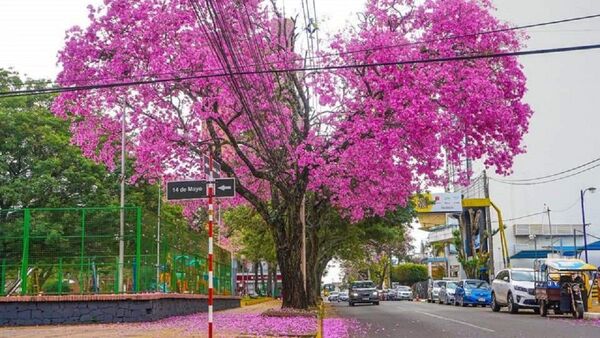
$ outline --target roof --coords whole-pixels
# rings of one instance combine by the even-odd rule
[[[525,259],[546,258],[548,254],[552,252],[551,250],[537,250],[537,255],[535,250],[523,250],[510,257],[512,259]],[[554,246],[552,251],[562,253],[562,255],[572,257],[570,256],[575,256],[575,248],[578,253],[584,250],[584,246],[577,246],[576,248],[573,246]],[[587,250],[600,250],[600,241],[596,241],[587,245]]]
[[[577,259],[552,258],[545,260],[544,264],[550,268],[554,270],[561,271],[581,270],[590,271],[594,271],[598,268],[581,260]]]
[[[510,257],[510,259],[527,259],[546,258],[550,250],[523,250]]]

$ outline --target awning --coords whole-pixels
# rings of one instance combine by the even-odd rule
[[[547,257],[548,253],[550,253],[550,250],[523,250],[510,257],[510,259],[534,259],[538,258],[542,259]]]
[[[443,262],[447,262],[447,258],[445,257],[429,257],[427,258],[422,260],[423,263],[432,263]]]
[[[548,254],[552,251],[544,249],[542,250],[537,250],[537,255],[535,250],[523,250],[510,257],[512,259],[525,259],[546,258]],[[575,256],[575,246],[554,246],[553,248],[555,253],[560,253],[565,256]],[[590,251],[596,250],[600,250],[600,241],[596,241],[587,245],[587,250]],[[585,248],[582,246],[577,246],[577,254],[581,253]]]

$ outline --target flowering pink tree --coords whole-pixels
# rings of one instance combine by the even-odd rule
[[[521,102],[526,83],[516,58],[505,58],[341,69],[316,73],[269,71],[302,67],[303,61],[295,50],[296,21],[284,18],[270,2],[258,0],[241,1],[207,0],[107,0],[103,8],[90,8],[90,27],[70,30],[59,60],[63,67],[57,81],[62,85],[98,84],[177,77],[177,81],[160,81],[61,94],[54,103],[55,114],[73,119],[73,140],[89,156],[113,167],[120,131],[120,119],[126,115],[129,151],[135,159],[136,177],[201,177],[200,158],[210,151],[226,175],[236,177],[239,201],[253,206],[273,231],[283,282],[284,307],[306,308],[317,298],[303,290],[300,262],[301,229],[299,216],[303,198],[309,191],[307,209],[316,223],[309,227],[309,268],[314,269],[318,243],[315,232],[328,224],[318,222],[323,205],[332,206],[354,221],[405,205],[408,197],[421,185],[444,183],[443,169],[446,164],[459,164],[463,158],[480,159],[501,172],[509,172],[514,156],[523,151],[520,144],[532,111]],[[322,58],[321,65],[341,65],[412,60],[516,50],[521,44],[513,32],[464,36],[505,26],[493,17],[489,0],[430,0],[418,5],[409,0],[369,0],[359,26],[335,37],[331,44],[332,54]],[[308,289],[319,289],[319,274],[311,272]],[[310,93],[319,93],[321,108],[313,107]]]

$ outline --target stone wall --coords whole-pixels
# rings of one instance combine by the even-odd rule
[[[22,297],[8,297],[0,298],[0,326],[59,324],[132,322],[152,321],[171,316],[184,315],[201,312],[208,312],[207,297],[202,295],[137,294],[139,295],[101,295],[79,296],[44,296]],[[239,307],[241,300],[237,297],[215,296],[214,309],[221,310]]]

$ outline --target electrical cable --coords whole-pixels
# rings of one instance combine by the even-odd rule
[[[260,74],[272,73],[276,74],[292,72],[336,70],[359,68],[369,68],[385,66],[393,66],[436,63],[463,61],[482,59],[488,59],[517,56],[521,56],[538,55],[600,49],[600,44],[593,44],[591,45],[582,45],[565,47],[520,51],[480,54],[476,54],[457,56],[426,59],[355,64],[349,64],[333,65],[314,67],[302,67],[253,71],[240,71],[180,77],[124,82],[108,83],[104,84],[64,87],[54,87],[43,89],[37,89],[23,90],[0,92],[0,98],[9,97],[32,95],[67,92],[98,89],[103,89],[132,86],[172,82],[178,82],[190,80],[223,77],[230,76]]]
[[[524,25],[472,33],[441,38],[416,41],[397,44],[386,45],[364,49],[356,49],[343,52],[328,53],[302,58],[295,58],[289,61],[300,61],[314,59],[321,59],[327,57],[344,55],[372,51],[406,47],[421,44],[451,40],[505,32],[559,24],[592,19],[600,17],[600,13],[590,15],[549,21]],[[134,76],[129,76],[129,78],[140,78],[170,75],[196,74],[200,72],[192,69],[182,69],[176,72],[165,72],[142,74]],[[92,80],[96,81],[113,80],[119,80],[125,78],[121,76],[116,77],[97,77],[84,79],[72,80],[70,81],[75,84]],[[275,65],[280,64],[284,61],[269,62],[267,65]],[[260,65],[252,64],[248,64],[243,67],[255,67]],[[202,71],[216,71],[221,69],[210,69]]]
[[[596,162],[600,161],[600,157],[597,158],[592,160],[572,168],[553,174],[534,178],[522,179],[512,179],[508,180],[500,179],[494,179],[497,181],[501,181],[504,183],[519,182],[536,181],[556,176],[573,171],[578,169],[589,165]]]
[[[510,182],[494,179],[496,178],[490,178],[490,179],[499,183],[511,185],[518,185],[522,186],[529,185],[536,185],[549,183],[558,181],[578,175],[586,172],[595,168],[600,167],[600,163],[598,163],[598,164],[568,175],[549,180],[534,182]]]

